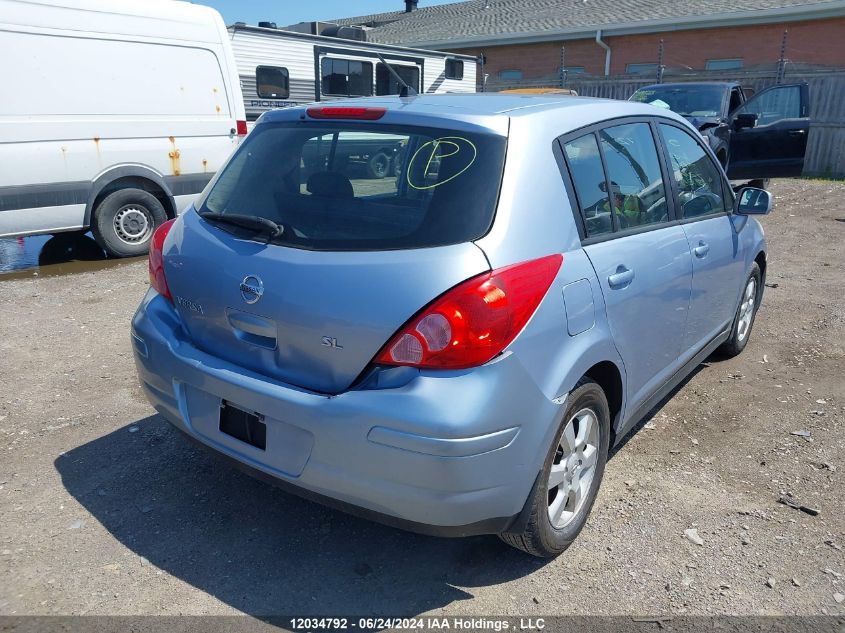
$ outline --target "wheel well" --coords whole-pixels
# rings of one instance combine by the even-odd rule
[[[170,219],[176,217],[176,212],[171,199],[163,189],[153,181],[143,177],[137,176],[124,176],[108,183],[97,195],[91,208],[92,214],[101,202],[109,195],[114,192],[122,189],[135,188],[143,190],[153,195],[159,200]]]
[[[766,278],[766,252],[760,251],[755,258],[755,262],[757,263],[761,273],[761,286],[765,284]]]
[[[623,391],[622,377],[616,365],[609,361],[603,361],[590,368],[585,374],[599,385],[604,392],[608,402],[610,413],[612,438],[611,436],[611,447],[615,442],[615,430],[622,407]]]

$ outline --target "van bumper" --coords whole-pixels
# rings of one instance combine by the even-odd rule
[[[137,370],[144,393],[158,412],[192,439],[235,462],[239,467],[301,496],[396,527],[438,536],[460,536],[504,532],[519,521],[566,405],[558,399],[552,401],[543,394],[512,353],[476,369],[452,372],[424,372],[401,368],[414,374],[392,388],[359,388],[331,396],[302,389],[250,371],[199,350],[186,338],[177,314],[169,302],[150,289],[132,320],[132,339]],[[266,425],[266,450],[259,449],[219,431],[220,408],[224,402],[262,416]]]

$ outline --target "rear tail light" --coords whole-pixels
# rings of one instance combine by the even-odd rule
[[[382,107],[368,107],[334,106],[332,107],[311,107],[306,110],[308,116],[317,119],[342,119],[365,120],[377,120],[383,117],[386,112],[386,108]]]
[[[520,332],[536,310],[551,285],[561,266],[563,259],[561,255],[554,255],[498,269],[472,278],[456,286],[431,303],[401,328],[376,356],[374,363],[441,369],[463,369],[484,364],[502,352]]]
[[[236,132],[238,136],[243,136],[247,135],[248,131],[247,126],[247,122],[244,120],[236,120]]]
[[[166,238],[176,219],[171,219],[160,225],[155,231],[152,237],[149,252],[149,258],[148,262],[150,282],[151,287],[168,300],[173,301],[165,276],[163,262],[163,245]]]

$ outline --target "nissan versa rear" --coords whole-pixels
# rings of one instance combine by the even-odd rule
[[[150,287],[131,324],[140,383],[155,408],[185,434],[253,471],[308,497],[406,529],[441,535],[500,534],[505,541],[540,557],[563,552],[584,525],[601,481],[609,447],[717,346],[732,355],[744,348],[760,300],[765,270],[765,245],[760,225],[749,215],[769,212],[769,193],[746,188],[738,201],[703,139],[681,117],[640,104],[549,96],[444,95],[350,101],[267,112],[189,211],[157,230],[150,253]]]

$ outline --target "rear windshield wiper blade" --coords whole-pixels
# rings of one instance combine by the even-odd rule
[[[267,235],[267,243],[281,235],[284,231],[284,227],[269,219],[253,215],[237,214],[228,214],[224,215],[212,212],[199,212],[200,217],[210,222],[215,223],[227,224],[250,230]]]

